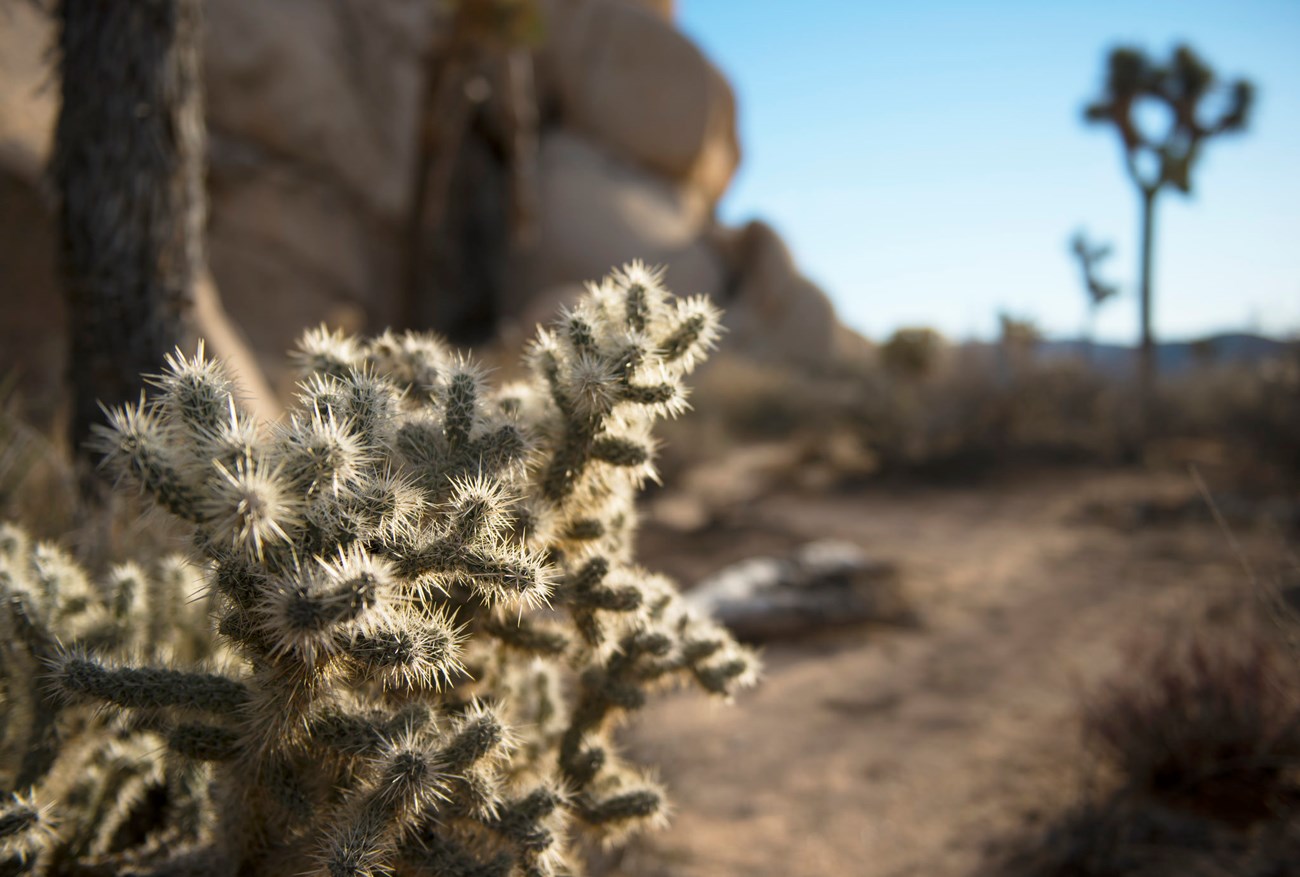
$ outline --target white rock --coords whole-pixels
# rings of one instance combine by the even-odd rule
[[[872,622],[912,624],[915,619],[899,587],[896,569],[890,564],[872,560],[857,545],[831,540],[812,542],[783,557],[753,557],[731,565],[704,580],[685,595],[686,604],[728,626],[740,638],[752,641],[796,637],[832,627]]]

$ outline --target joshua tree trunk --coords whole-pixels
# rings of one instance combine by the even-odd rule
[[[1139,380],[1144,406],[1148,404],[1152,398],[1157,368],[1152,323],[1152,259],[1154,222],[1155,190],[1143,189],[1141,210],[1141,236],[1140,295],[1141,323],[1141,342],[1139,364]]]
[[[202,265],[203,192],[202,173],[203,128],[199,60],[200,0],[59,0],[62,101],[56,131],[53,174],[60,198],[61,264],[66,284],[70,318],[70,374],[73,392],[71,441],[80,454],[91,426],[103,420],[98,406],[131,400],[141,392],[141,374],[157,371],[166,351],[189,338],[196,279]]]
[[[1154,416],[1153,409],[1157,371],[1156,354],[1152,323],[1152,264],[1155,198],[1157,193],[1154,188],[1143,187],[1141,209],[1141,243],[1140,286],[1139,290],[1141,333],[1138,368],[1138,385],[1140,412],[1140,427],[1143,440],[1149,438]]]

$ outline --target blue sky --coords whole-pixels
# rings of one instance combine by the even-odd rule
[[[1210,142],[1196,170],[1192,198],[1166,192],[1157,207],[1156,330],[1166,339],[1248,327],[1281,334],[1300,330],[1300,1],[1287,0],[1208,3],[1186,0],[889,3],[859,0],[678,0],[678,21],[729,77],[738,94],[744,159],[720,212],[727,223],[762,217],[784,233],[804,271],[828,290],[849,325],[877,337],[901,325],[933,325],[952,337],[992,335],[999,309],[1033,319],[1053,336],[1078,334],[1086,301],[1066,241],[1077,227],[1115,246],[1102,275],[1122,285],[1124,296],[1103,309],[1098,337],[1127,342],[1137,334],[1137,196],[1122,167],[1114,130],[1082,124],[1081,105],[1100,91],[1106,50],[1117,43],[1139,46],[1162,58],[1181,40],[1190,43],[1225,79],[1245,74],[1258,85],[1258,99],[1249,132]]]

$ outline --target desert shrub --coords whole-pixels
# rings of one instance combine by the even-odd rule
[[[1231,822],[1260,820],[1296,802],[1300,747],[1300,669],[1293,654],[1256,623],[1244,623],[1229,630],[1203,626],[1182,637],[1137,649],[1125,662],[1125,670],[1091,696],[1084,727],[1085,734],[1131,790]]]
[[[817,445],[852,437],[879,476],[918,478],[977,475],[1008,466],[1071,463],[1108,465],[1144,457],[1153,464],[1219,461],[1211,475],[1217,488],[1234,493],[1294,493],[1300,473],[1300,347],[1291,346],[1281,356],[1253,364],[1221,363],[1170,376],[1159,386],[1158,409],[1145,450],[1138,441],[1137,396],[1125,375],[1096,368],[1082,359],[1035,354],[1028,330],[1011,325],[1012,339],[998,345],[970,344],[943,348],[937,359],[921,368],[904,352],[924,343],[901,334],[869,357],[816,373],[731,357],[709,366],[699,386],[700,414],[674,429],[670,439],[678,466],[686,467],[693,450],[704,446],[717,453],[734,444],[795,440],[815,452]]]
[[[952,350],[942,365],[924,381],[900,381],[886,370],[862,373],[854,416],[864,443],[879,462],[881,472],[925,476],[949,472],[978,473],[999,465],[1039,461],[1114,460],[1124,429],[1121,398],[1103,377],[1072,361],[1038,361],[1023,350],[1009,357],[1004,349],[969,345]]]
[[[149,587],[92,587],[78,570],[76,588],[37,589],[2,579],[6,622],[24,630],[3,665],[5,692],[22,692],[39,662],[50,668],[29,709],[8,722],[21,736],[7,765],[27,763],[36,747],[44,764],[11,772],[0,835],[10,871],[43,873],[272,874],[544,875],[573,873],[570,839],[576,834],[611,841],[665,818],[665,794],[646,773],[621,759],[609,742],[610,729],[659,686],[688,680],[721,697],[754,680],[755,661],[720,628],[686,611],[671,583],[632,563],[633,495],[653,470],[652,421],[685,407],[683,379],[716,338],[716,313],[703,299],[675,299],[639,264],[608,277],[537,339],[528,356],[530,379],[492,391],[477,367],[428,336],[387,334],[365,342],[320,330],[308,333],[295,356],[303,374],[298,402],[285,421],[264,429],[243,412],[221,367],[202,356],[171,356],[148,398],[114,411],[100,443],[108,465],[186,525],[216,643],[205,666],[194,649],[120,643],[94,625],[60,631],[65,616],[140,612],[132,595],[153,594]],[[106,792],[67,792],[58,778],[74,772],[83,738],[101,749]],[[168,599],[144,599],[147,628],[182,629],[174,587]],[[64,830],[84,821],[94,826],[89,846]],[[94,818],[110,798],[117,815],[110,825]],[[128,782],[146,791],[141,798],[115,793]],[[47,617],[28,608],[39,591]],[[183,794],[167,784],[183,776]]]
[[[879,352],[881,363],[888,371],[907,379],[922,379],[932,374],[938,365],[945,346],[944,338],[934,329],[927,327],[905,327],[897,329],[881,346]]]
[[[1296,617],[1269,587],[1225,605],[1214,605],[1191,625],[1158,629],[1130,647],[1119,670],[1085,697],[1082,726],[1086,747],[1083,775],[1088,781],[1079,799],[1046,823],[995,845],[989,873],[1025,877],[1163,877],[1167,875],[1244,875],[1258,877],[1289,873],[1300,856],[1300,663],[1295,646]]]
[[[1058,360],[1036,363],[1010,383],[1002,395],[1002,404],[1009,409],[1006,443],[1011,448],[1053,459],[1069,459],[1107,462],[1115,459],[1131,429],[1124,407],[1128,400],[1119,388],[1078,361]]]
[[[1300,488],[1300,344],[1291,344],[1277,357],[1252,364],[1226,364],[1199,369],[1166,382],[1159,398],[1161,419],[1159,434],[1165,436],[1186,436],[1219,443],[1234,486],[1249,490],[1273,491]]]
[[[873,356],[814,373],[727,356],[710,365],[702,375],[697,394],[699,414],[670,428],[668,447],[675,468],[689,468],[692,454],[702,447],[719,454],[732,445],[792,440],[804,448],[803,460],[851,461],[843,476],[855,479],[868,475],[927,479],[979,475],[1002,466],[1029,463],[1116,461],[1133,429],[1127,396],[1113,381],[1077,361],[1040,360],[1022,351],[1009,357],[1002,348],[976,344],[934,348],[922,367],[913,357],[917,347],[930,349],[931,330],[900,333]],[[857,445],[855,454],[844,454],[846,441]]]
[[[1288,874],[1300,853],[1300,832],[1282,822],[1243,832],[1204,816],[1121,793],[1087,798],[1050,825],[1044,833],[1017,838],[1002,848],[995,844],[990,864],[980,872],[993,877],[1275,877]]]

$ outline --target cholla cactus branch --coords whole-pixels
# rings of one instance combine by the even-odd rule
[[[161,739],[147,720],[130,725],[117,722],[106,710],[76,705],[61,683],[61,670],[80,660],[92,667],[92,680],[103,684],[101,658],[141,655],[182,657],[193,662],[207,651],[186,594],[170,595],[168,588],[189,588],[196,574],[177,558],[165,558],[156,573],[132,563],[112,568],[102,583],[94,584],[66,554],[50,544],[34,544],[23,532],[6,524],[0,527],[0,687],[4,699],[0,783],[13,791],[1,793],[11,834],[0,843],[0,873],[60,873],[53,864],[104,856],[151,796],[166,791],[174,818],[163,830],[180,845],[194,840],[212,821],[201,816],[207,806],[205,785],[184,780],[195,772],[169,762]],[[128,695],[140,698],[139,670],[124,685]],[[165,622],[152,617],[155,612],[166,613]]]
[[[35,863],[36,857],[51,844],[55,830],[48,812],[31,798],[8,792],[0,793],[0,873],[19,874],[30,870]]]
[[[190,723],[178,725],[168,735],[167,744],[176,753],[198,762],[215,761],[225,761],[235,758],[238,754],[239,735],[233,729],[210,725]]]
[[[109,669],[92,660],[69,655],[59,660],[53,670],[53,677],[67,696],[99,699],[130,709],[157,709],[165,707],[179,707],[221,715],[236,711],[248,704],[249,692],[243,683],[217,675],[193,673],[156,668],[129,668]]]

